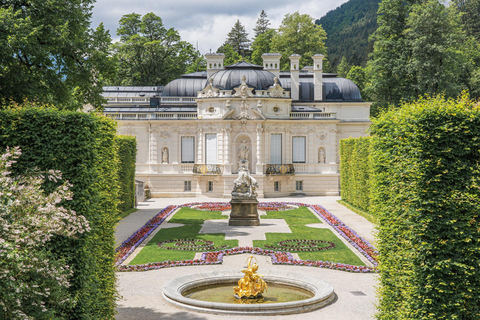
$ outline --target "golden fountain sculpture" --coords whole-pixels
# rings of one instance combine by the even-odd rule
[[[254,259],[258,262],[252,255],[247,260],[247,269],[241,271],[246,274],[238,282],[238,286],[234,287],[234,295],[237,299],[246,298],[258,298],[262,297],[262,293],[267,290],[267,283],[262,279],[262,275],[255,272],[258,270],[258,265],[256,262],[252,264],[252,259]]]

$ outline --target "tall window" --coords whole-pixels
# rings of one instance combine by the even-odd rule
[[[181,162],[184,163],[193,163],[195,162],[194,151],[194,137],[184,136],[182,137],[181,138],[181,152],[182,150],[181,158]]]
[[[292,138],[292,146],[293,144],[292,150],[293,154],[292,155],[293,163],[306,163],[306,137],[302,136],[295,136],[293,137]]]
[[[184,181],[184,191],[191,191],[191,181]]]
[[[282,135],[280,134],[271,134],[271,151],[270,160],[271,164],[282,164]]]
[[[205,135],[206,143],[206,164],[217,164],[217,134],[207,134]]]

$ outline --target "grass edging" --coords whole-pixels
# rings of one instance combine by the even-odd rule
[[[374,224],[376,224],[377,223],[375,218],[372,214],[357,207],[356,207],[344,200],[337,200],[337,204],[338,203],[344,206],[355,213],[365,218],[370,222]]]

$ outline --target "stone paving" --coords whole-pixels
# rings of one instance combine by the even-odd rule
[[[173,278],[198,272],[222,270],[238,270],[239,278],[243,275],[240,270],[245,267],[245,262],[249,254],[231,256],[225,256],[222,265],[177,267],[143,272],[130,272],[118,273],[118,289],[121,297],[118,302],[116,319],[122,320],[139,319],[143,320],[156,319],[224,319],[226,315],[219,315],[193,312],[178,308],[166,302],[161,295],[163,284]],[[359,274],[327,269],[295,266],[272,265],[269,257],[255,255],[260,265],[259,273],[269,270],[300,273],[307,277],[319,277],[331,283],[335,289],[337,300],[332,304],[319,310],[299,315],[279,316],[263,316],[262,319],[317,319],[321,318],[358,320],[373,319],[375,311],[375,289],[377,274]],[[228,202],[228,199],[200,197],[202,198],[171,198],[151,199],[138,205],[140,210],[119,222],[116,233],[117,245],[124,241],[164,207],[173,204],[182,204],[192,202]],[[340,197],[325,196],[327,197],[303,197],[258,199],[264,202],[276,201],[283,202],[298,202],[310,204],[320,204],[352,228],[359,234],[370,242],[374,242],[374,226],[364,218],[357,215],[336,202]],[[230,237],[242,240],[244,244],[271,231],[262,230],[245,232],[232,229]],[[274,232],[285,232],[289,229],[284,220],[276,218],[286,224],[280,225],[276,229],[272,226]],[[228,226],[211,224],[203,227],[212,230],[228,229]],[[229,315],[229,320],[261,318],[257,316],[241,316]],[[320,224],[315,224],[310,227],[325,227]]]

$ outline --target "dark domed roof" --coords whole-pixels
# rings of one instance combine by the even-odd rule
[[[165,87],[162,93],[162,96],[169,97],[167,96],[190,97],[195,97],[198,91],[201,91],[205,86],[205,82],[207,78],[207,74],[204,70],[203,72],[197,72],[189,74],[184,75],[180,78],[174,80],[168,83]]]
[[[220,70],[212,75],[211,78],[213,81],[213,86],[222,90],[230,90],[241,85],[244,74],[246,78],[246,84],[251,87],[258,90],[265,90],[274,84],[275,75],[268,71],[264,70],[262,66],[260,66],[242,61],[232,65],[226,66],[224,70]]]
[[[361,97],[360,91],[355,83],[348,79],[329,76],[324,74],[322,81],[323,87],[323,101],[328,102],[340,102],[344,101],[357,102],[363,101]],[[299,88],[299,101],[314,101],[314,90],[313,75],[305,75],[300,77]],[[282,87],[287,90],[291,90],[291,80],[290,75],[283,75],[281,78]]]

